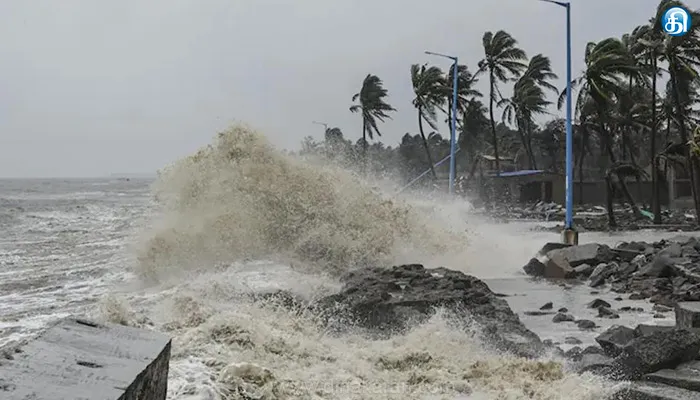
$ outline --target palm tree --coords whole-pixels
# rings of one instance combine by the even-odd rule
[[[609,129],[611,122],[611,111],[615,106],[616,98],[623,89],[624,82],[622,77],[637,73],[638,70],[622,42],[616,38],[608,38],[597,43],[591,42],[587,44],[584,57],[586,65],[583,75],[571,81],[571,88],[580,87],[576,102],[577,109],[581,109],[588,99],[593,103],[597,114],[598,130],[598,135],[611,163],[616,165],[617,161],[614,151],[614,133]],[[637,216],[641,214],[630,194],[624,180],[619,181],[621,191],[628,201]],[[558,108],[562,107],[566,92],[566,88],[559,97]]]
[[[494,103],[498,101],[501,96],[496,97],[498,92],[498,83],[510,80],[519,75],[527,68],[523,61],[527,58],[525,52],[517,46],[517,41],[509,34],[503,30],[499,30],[494,34],[489,31],[485,33],[482,39],[485,56],[479,63],[479,73],[484,72],[488,72],[489,80],[489,111],[496,168],[496,174],[500,176],[500,164],[498,148],[498,140],[496,132],[496,126],[493,113]]]
[[[502,118],[504,122],[514,123],[519,134],[521,143],[527,155],[530,169],[536,169],[536,163],[533,151],[531,145],[531,135],[534,122],[533,116],[537,114],[542,114],[546,113],[546,108],[551,102],[547,101],[541,88],[531,79],[519,79],[514,86],[513,95],[510,99],[502,99],[498,104],[499,107],[504,106],[504,109]]]
[[[532,134],[534,123],[533,116],[547,113],[547,107],[552,103],[546,100],[543,88],[558,93],[558,89],[548,81],[552,79],[556,79],[557,75],[552,72],[550,59],[538,53],[536,56],[532,57],[522,76],[515,83],[512,98],[499,101],[498,106],[505,106],[503,114],[503,120],[509,123],[515,122],[523,147],[528,157],[530,169],[536,169],[536,162],[532,145]]]
[[[362,129],[363,159],[366,164],[367,152],[367,135],[372,140],[375,133],[379,136],[381,136],[378,126],[378,121],[383,122],[387,119],[391,119],[387,112],[397,111],[391,105],[386,102],[388,92],[383,86],[383,81],[377,76],[369,73],[364,79],[360,91],[352,96],[352,102],[358,102],[350,107],[350,111],[354,113],[361,112],[362,116]]]
[[[669,80],[671,87],[675,109],[675,115],[682,143],[689,143],[689,136],[687,130],[687,121],[690,111],[688,106],[692,97],[692,86],[699,76],[697,69],[700,65],[700,26],[695,23],[690,26],[689,32],[682,36],[668,36],[665,40],[662,56],[662,60],[668,63]],[[696,211],[696,215],[700,216],[700,194],[698,194],[697,180],[700,176],[700,166],[696,157],[689,151],[687,158],[688,169],[691,182],[691,187]],[[683,7],[691,13],[691,19],[697,21],[700,17],[700,11],[691,11],[682,2],[674,0],[662,0],[659,5],[655,19],[654,30],[661,33],[662,29],[661,22],[662,16],[666,9],[673,6]]]
[[[638,43],[642,46],[641,54],[646,63],[648,73],[651,77],[651,97],[650,144],[650,152],[652,188],[652,212],[654,215],[653,224],[661,224],[661,206],[660,201],[661,191],[661,187],[658,182],[659,172],[659,168],[657,154],[657,132],[659,124],[657,118],[658,101],[657,94],[657,80],[660,74],[658,63],[663,51],[663,37],[660,31],[654,28],[654,22],[652,18],[651,24],[645,25],[639,28],[639,34]]]
[[[413,64],[410,70],[412,84],[415,95],[412,103],[417,110],[419,130],[428,159],[430,169],[433,179],[438,179],[434,169],[434,163],[426,137],[424,133],[423,120],[425,120],[432,129],[437,130],[437,111],[442,109],[445,103],[444,91],[445,85],[445,79],[442,70],[436,66],[432,66]]]

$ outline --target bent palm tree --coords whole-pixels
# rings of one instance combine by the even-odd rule
[[[498,107],[505,106],[502,117],[503,121],[511,124],[514,123],[517,129],[523,148],[527,154],[529,167],[531,169],[536,169],[536,163],[533,150],[531,146],[531,139],[534,122],[533,116],[539,114],[543,114],[547,112],[546,107],[552,103],[546,100],[543,90],[530,79],[519,79],[514,86],[513,96],[508,99],[503,99],[498,103]]]
[[[525,52],[517,46],[517,42],[511,35],[504,31],[500,30],[494,34],[490,31],[485,33],[482,39],[485,55],[484,59],[479,62],[479,72],[488,72],[489,78],[489,111],[496,168],[496,174],[500,176],[500,164],[498,148],[498,140],[493,112],[494,104],[498,100],[496,96],[498,92],[497,86],[499,82],[505,82],[517,76],[526,69],[526,65],[522,62],[527,58]]]
[[[437,110],[441,108],[445,103],[444,91],[445,83],[444,75],[440,68],[432,66],[413,64],[410,71],[413,88],[415,95],[412,103],[417,110],[419,129],[428,160],[430,169],[433,179],[438,179],[434,169],[434,163],[426,137],[424,133],[423,120],[425,120],[432,129],[437,130]]]
[[[354,113],[361,112],[362,116],[362,121],[363,159],[366,164],[367,150],[367,135],[372,140],[375,133],[381,137],[377,121],[381,122],[392,118],[386,113],[396,111],[385,99],[388,95],[388,91],[383,86],[383,81],[377,76],[372,74],[368,74],[363,81],[360,91],[352,96],[352,101],[358,103],[351,106],[350,111]]]
[[[586,47],[584,57],[586,65],[583,75],[571,81],[571,88],[580,87],[576,102],[578,110],[585,104],[589,97],[592,102],[597,113],[598,131],[602,144],[612,165],[617,163],[617,158],[614,153],[614,139],[613,134],[606,126],[610,121],[610,114],[615,104],[616,97],[623,89],[623,76],[629,76],[639,72],[622,42],[616,38],[608,38],[597,43],[589,42]],[[630,194],[625,182],[620,180],[620,188],[637,216],[641,216],[639,209]],[[566,88],[559,97],[558,108],[562,107],[566,93]]]

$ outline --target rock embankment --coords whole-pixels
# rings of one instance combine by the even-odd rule
[[[559,244],[548,244],[523,268],[526,274],[538,277],[564,279],[576,279],[587,282],[591,287],[609,285],[613,292],[629,295],[629,299],[647,299],[653,303],[671,307],[680,301],[700,301],[700,241],[693,237],[679,237],[652,243],[640,242],[625,242],[612,249],[605,245],[592,243],[576,246],[567,246]]]
[[[638,242],[623,243],[615,247],[592,243],[576,246],[570,246],[554,243],[547,244],[523,269],[528,275],[559,280],[577,281],[596,288],[605,286],[614,292],[627,294],[629,299],[655,302],[654,310],[666,311],[675,310],[676,326],[639,325],[635,328],[614,325],[595,338],[600,347],[574,348],[564,354],[573,361],[578,371],[595,373],[611,379],[632,382],[614,396],[615,400],[700,400],[700,242],[695,238],[681,236],[652,243]],[[601,317],[620,318],[604,300],[596,299],[587,308],[597,308]],[[555,315],[553,322],[574,321],[561,312],[558,321]]]
[[[340,292],[317,301],[313,307],[330,317],[328,322],[340,328],[349,325],[364,328],[376,333],[385,334],[404,331],[412,325],[425,320],[434,314],[437,309],[444,309],[456,319],[462,319],[466,322],[476,322],[479,330],[488,342],[498,348],[525,357],[535,357],[541,355],[545,348],[537,335],[525,327],[506,301],[490,290],[487,284],[475,277],[460,272],[442,268],[428,269],[420,264],[395,266],[390,268],[367,268],[349,273],[343,278],[344,286]]]

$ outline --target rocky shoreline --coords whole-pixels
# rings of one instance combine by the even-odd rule
[[[595,243],[576,246],[549,243],[523,268],[529,276],[563,285],[588,285],[592,291],[609,290],[623,300],[622,296],[652,303],[654,312],[661,316],[675,311],[676,326],[641,324],[633,326],[614,325],[621,312],[636,310],[614,307],[603,298],[596,298],[585,306],[601,320],[611,322],[608,328],[601,328],[594,320],[575,318],[567,309],[550,302],[520,316],[511,309],[504,294],[493,292],[486,283],[475,277],[443,268],[430,269],[418,264],[396,266],[389,268],[364,268],[346,274],[342,279],[343,286],[339,292],[310,302],[303,301],[291,293],[282,291],[254,295],[256,300],[275,301],[287,308],[313,313],[328,331],[336,334],[359,329],[369,335],[384,337],[402,332],[431,317],[439,309],[466,330],[478,335],[495,350],[533,359],[552,353],[564,360],[570,370],[598,374],[610,380],[628,382],[611,398],[615,400],[700,400],[700,241],[688,236],[653,243],[635,242],[623,243],[614,248]],[[579,331],[595,334],[596,345],[580,348],[582,342],[574,337],[567,337],[564,344],[540,339],[520,318],[551,318],[551,324],[569,324]]]
[[[609,379],[632,381],[630,385],[615,395],[615,399],[669,400],[700,399],[700,241],[693,237],[679,236],[675,238],[652,243],[640,242],[623,243],[614,248],[593,243],[576,246],[549,243],[522,268],[526,274],[538,278],[590,285],[591,289],[605,286],[611,291],[632,300],[646,300],[654,304],[653,309],[659,314],[673,310],[676,318],[675,326],[638,325],[634,327],[613,325],[595,338],[598,345],[583,349],[576,347],[561,353],[575,364],[577,371],[599,374]],[[598,311],[598,318],[618,319],[623,309],[615,310],[610,303],[597,298],[586,306]],[[594,321],[574,318],[563,309],[552,318],[552,323],[576,323],[580,329],[594,329],[597,325]],[[547,310],[555,308],[553,304],[545,304],[542,308]]]

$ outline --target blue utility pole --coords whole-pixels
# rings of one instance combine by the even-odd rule
[[[442,54],[426,51],[425,54],[439,56],[453,60],[453,95],[451,116],[450,153],[449,187],[449,193],[454,194],[455,172],[455,166],[456,162],[455,158],[456,150],[456,119],[457,109],[458,87],[458,57],[450,56]]]
[[[570,3],[551,0],[540,0],[542,1],[555,4],[564,7],[566,11],[566,86],[567,93],[566,100],[566,198],[565,202],[566,210],[565,228],[561,236],[566,244],[578,244],[578,234],[573,225],[573,144],[572,121],[572,94],[571,83],[572,79],[571,68],[571,28]]]

